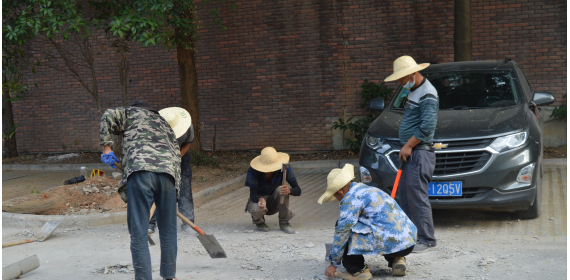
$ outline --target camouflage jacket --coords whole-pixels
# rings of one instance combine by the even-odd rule
[[[166,173],[171,175],[175,180],[175,185],[179,196],[180,176],[180,164],[181,158],[180,149],[174,133],[170,126],[156,111],[135,107],[118,107],[120,108],[106,110],[102,117],[100,127],[101,146],[113,144],[112,135],[123,133],[123,155],[120,160],[123,168],[123,173],[118,192],[123,200],[127,203],[126,184],[129,176],[134,172],[143,170],[158,173]]]
[[[345,247],[349,246],[348,255],[383,255],[402,251],[416,244],[417,228],[391,197],[379,189],[360,183],[352,183],[348,192],[340,203],[340,217],[335,228],[333,247],[327,258],[333,266],[340,266]]]

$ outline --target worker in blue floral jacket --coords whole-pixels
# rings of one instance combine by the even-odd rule
[[[372,275],[369,269],[365,264],[363,255],[383,255],[392,269],[395,276],[405,276],[406,268],[405,256],[411,253],[416,243],[417,228],[405,214],[399,206],[389,195],[377,188],[360,183],[353,182],[354,176],[354,165],[347,164],[341,169],[332,169],[327,178],[327,190],[318,200],[319,204],[337,199],[340,203],[340,216],[335,227],[334,242],[330,253],[326,259],[332,263],[325,269],[325,275],[329,277],[337,276],[343,279],[371,279]],[[347,272],[335,271],[342,262]]]

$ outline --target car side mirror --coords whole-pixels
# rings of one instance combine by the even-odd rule
[[[385,101],[384,97],[379,97],[371,100],[369,104],[369,109],[375,111],[382,112],[385,108]]]
[[[555,98],[553,94],[545,92],[535,92],[533,96],[533,100],[532,101],[538,106],[543,106],[551,104],[555,101]]]

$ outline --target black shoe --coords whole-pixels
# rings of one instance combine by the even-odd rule
[[[279,225],[281,230],[282,230],[286,233],[290,234],[294,234],[295,232],[294,227],[293,229],[289,222],[284,222],[286,223],[280,223]]]
[[[436,247],[436,245],[432,245],[421,243],[417,243],[414,247],[412,253],[421,253],[429,251],[435,247]]]
[[[257,231],[266,232],[270,231],[270,230],[269,226],[264,223],[260,223],[262,224],[256,224],[256,229]]]

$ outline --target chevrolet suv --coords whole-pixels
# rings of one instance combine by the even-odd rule
[[[476,61],[438,64],[432,65],[420,72],[437,89],[439,98],[439,110],[433,145],[436,156],[436,166],[428,191],[432,208],[489,208],[504,210],[516,210],[520,218],[537,218],[540,214],[540,202],[543,153],[542,137],[543,125],[538,113],[538,106],[551,104],[555,99],[552,94],[544,92],[533,92],[520,67],[513,61],[507,59],[503,62],[489,61]],[[399,164],[399,152],[402,146],[398,137],[398,128],[404,113],[401,85],[387,107],[383,97],[370,101],[369,108],[381,113],[369,128],[360,149],[360,181],[391,193]]]

